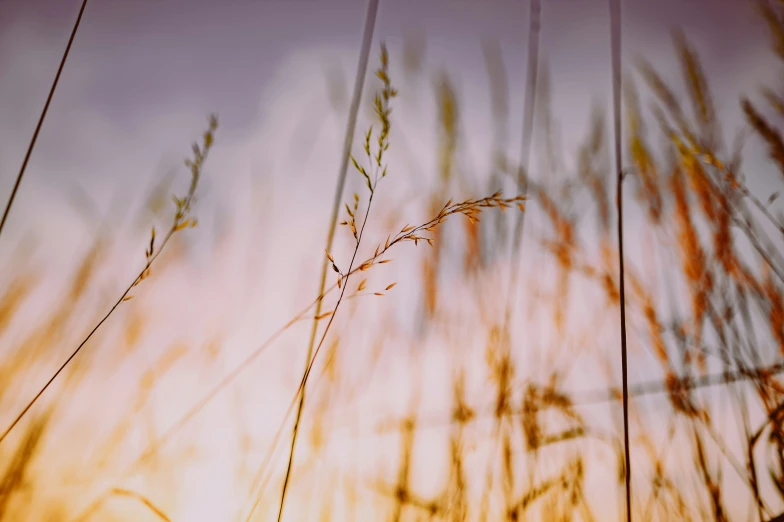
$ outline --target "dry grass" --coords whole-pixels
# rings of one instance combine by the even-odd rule
[[[386,50],[382,49],[374,123],[360,141],[364,159],[350,158],[361,187],[346,204],[341,230],[348,242],[326,254],[335,280],[237,363],[221,369],[215,362],[224,349],[220,335],[199,350],[179,342],[159,351],[138,378],[128,406],[104,420],[93,412],[71,411],[82,386],[106,368],[119,368],[136,355],[154,321],[143,299],[130,299],[173,234],[192,224],[191,205],[216,125],[215,119],[189,162],[192,181],[160,243],[152,231],[143,268],[114,306],[125,303],[104,329],[85,332],[77,309],[92,306],[113,238],[101,236],[76,268],[59,302],[49,305],[28,331],[14,330],[26,305],[40,289],[42,275],[32,265],[16,264],[0,296],[0,333],[5,347],[0,362],[0,414],[11,426],[0,439],[0,520],[177,520],[177,507],[202,499],[179,498],[187,473],[211,474],[199,442],[187,438],[201,418],[217,414],[214,403],[240,386],[242,376],[259,370],[252,364],[302,322],[316,320],[319,332],[313,353],[276,415],[261,420],[272,431],[264,436],[210,420],[201,431],[230,430],[240,458],[237,483],[242,492],[232,519],[265,520],[276,515],[305,520],[604,520],[620,515],[624,466],[616,349],[619,279],[613,233],[614,207],[608,186],[610,145],[601,111],[596,110],[577,156],[578,174],[565,182],[594,207],[580,216],[559,184],[530,175],[526,207],[522,196],[448,199],[441,195],[474,186],[459,167],[464,133],[459,93],[446,74],[435,77],[439,140],[433,193],[423,195],[427,217],[380,236],[375,217],[383,213],[381,188],[395,139],[390,103],[396,98]],[[734,151],[727,152],[708,80],[686,35],[675,32],[674,41],[689,99],[683,104],[651,64],[643,61],[625,84],[627,133],[624,140],[636,199],[627,202],[641,217],[639,234],[650,248],[627,265],[630,364],[646,377],[629,385],[634,520],[770,520],[784,508],[784,384],[780,377],[784,347],[784,232],[764,198],[751,194]],[[510,239],[501,231],[517,208],[542,218],[534,233],[537,257],[525,251],[520,259],[538,261],[518,280],[527,295],[507,319]],[[768,148],[771,163],[784,175],[784,152],[780,131],[761,103],[744,96],[739,103],[753,133]],[[208,372],[211,380],[197,379],[162,428],[153,415],[155,402],[171,400],[186,360]],[[544,164],[557,165],[545,73],[538,88],[540,129],[546,143]],[[508,104],[501,58],[487,45],[496,119]],[[73,340],[90,340],[92,350],[55,370],[51,361],[56,348]],[[519,170],[499,146],[490,152],[497,184],[518,180]],[[424,329],[406,327],[394,309],[417,301]],[[763,9],[779,54],[782,17],[773,6]],[[413,268],[404,264],[403,245],[430,246]],[[185,264],[185,254],[160,258],[167,268],[151,284],[164,279]],[[781,112],[780,93],[762,90],[769,110]],[[36,383],[64,373],[48,396]],[[303,418],[290,433],[288,419],[299,403]],[[479,219],[489,209],[501,216],[494,227]],[[587,374],[596,390],[580,393]],[[391,280],[387,274],[399,264],[408,267]],[[256,407],[262,395],[239,397]],[[404,179],[391,166],[389,183]],[[457,215],[465,218],[462,228],[449,224]],[[92,360],[104,344],[112,353]],[[657,139],[666,145],[658,154],[651,148]],[[389,293],[405,287],[421,294]],[[222,412],[241,423],[242,413]],[[299,400],[307,383],[309,401]],[[289,448],[280,444],[292,432]],[[221,478],[208,476],[216,489]]]

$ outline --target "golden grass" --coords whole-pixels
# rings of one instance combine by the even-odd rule
[[[609,154],[604,122],[596,111],[578,157],[576,182],[595,205],[598,233],[588,235],[556,187],[531,180],[530,202],[495,195],[444,203],[443,193],[457,186],[461,128],[459,96],[445,74],[437,84],[439,144],[435,192],[426,195],[428,218],[376,240],[366,227],[380,182],[387,175],[387,151],[394,139],[390,103],[395,94],[385,48],[377,75],[382,84],[374,104],[377,122],[362,138],[363,160],[350,158],[364,188],[349,199],[341,228],[351,240],[348,251],[326,252],[335,280],[237,365],[221,371],[209,360],[223,348],[213,342],[198,363],[219,380],[210,388],[203,381],[163,431],[148,417],[152,403],[168,399],[155,393],[184,360],[195,357],[191,346],[176,342],[158,353],[138,376],[138,391],[112,426],[88,411],[81,420],[106,432],[88,437],[63,420],[80,384],[97,371],[87,356],[24,422],[14,422],[0,441],[0,520],[177,520],[176,507],[193,499],[177,499],[180,476],[199,468],[199,446],[179,437],[280,338],[302,320],[318,320],[320,340],[297,383],[285,417],[264,419],[277,432],[271,441],[243,432],[241,482],[251,509],[237,508],[236,519],[264,520],[280,512],[306,520],[397,520],[606,520],[617,504],[624,470],[615,381],[609,375],[598,395],[578,394],[580,371],[618,371],[598,318],[585,329],[569,305],[614,315],[620,300],[612,234],[613,205],[607,189]],[[681,32],[675,35],[675,47],[682,66],[692,117],[651,65],[641,61],[640,75],[649,92],[626,80],[627,147],[645,236],[656,239],[649,262],[660,270],[628,265],[630,338],[638,350],[631,364],[649,365],[655,380],[631,388],[634,520],[735,520],[742,511],[767,522],[784,507],[784,384],[779,377],[784,346],[784,301],[781,235],[745,185],[735,163],[721,147],[722,132],[698,55]],[[0,296],[0,336],[7,347],[0,360],[0,412],[5,420],[18,415],[33,392],[23,381],[51,369],[52,350],[84,329],[73,310],[88,301],[111,242],[101,237],[81,260],[60,301],[43,312],[32,330],[8,336],[21,309],[39,287],[40,273],[20,263]],[[545,261],[525,283],[549,338],[538,335],[536,325],[496,316],[509,290],[491,276],[503,265],[482,262],[493,229],[477,225],[484,211],[516,209],[541,212],[546,226],[537,231]],[[174,232],[192,225],[191,203],[217,123],[214,119],[190,162],[191,188],[176,202],[174,221],[159,244],[151,231],[143,270],[120,298],[122,323],[91,342],[115,348],[111,362],[120,367],[142,343],[152,320],[140,299],[128,302]],[[436,377],[421,374],[429,337],[404,333],[393,314],[393,288],[419,286],[428,335],[446,340],[447,390],[433,415],[423,412]],[[358,405],[376,387],[395,389],[383,380],[397,363],[405,366],[414,388],[402,417],[379,408],[372,420]],[[762,110],[743,97],[740,108],[784,176],[782,135]],[[384,279],[391,252],[422,243],[431,246],[421,258],[420,279]],[[281,450],[276,446],[307,382],[312,392],[302,422],[307,448]],[[368,474],[359,461],[360,437],[383,439],[369,455],[379,459]],[[459,252],[450,241],[448,222],[459,214],[465,218]],[[667,145],[661,160],[651,149],[651,115]],[[781,19],[772,6],[763,10],[778,46]],[[522,356],[535,350],[548,351],[543,364],[529,368]],[[383,296],[379,321],[370,323],[369,298]],[[66,495],[46,489],[65,478],[76,489]],[[459,316],[451,305],[467,292],[469,313]],[[552,292],[541,279],[548,265],[555,268]],[[518,170],[504,160],[493,165],[515,177]],[[764,94],[772,111],[781,111],[772,90]],[[647,96],[658,101],[650,113],[642,109]],[[346,436],[339,409],[349,411]],[[216,422],[207,424],[203,432],[227,428]],[[544,116],[543,133],[550,134],[553,122]],[[411,343],[418,349],[406,354],[400,346]],[[185,256],[166,260],[176,268]],[[288,472],[277,465],[288,455]],[[353,450],[340,456],[340,443]],[[597,409],[595,397],[610,408]],[[498,251],[486,259],[504,259]],[[497,84],[495,97],[506,96]],[[429,430],[442,429],[435,440]]]

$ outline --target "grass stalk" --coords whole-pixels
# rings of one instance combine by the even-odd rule
[[[197,220],[189,218],[191,207],[199,181],[203,164],[211,148],[218,123],[217,117],[211,116],[208,130],[204,134],[203,145],[201,149],[196,143],[193,147],[194,156],[192,160],[186,160],[186,166],[191,169],[192,178],[187,194],[181,198],[174,197],[177,209],[175,216],[171,225],[157,249],[155,247],[156,236],[154,226],[152,229],[150,242],[146,252],[146,262],[144,267],[105,314],[95,325],[77,347],[52,375],[20,412],[0,436],[0,445],[9,434],[43,394],[72,361],[86,344],[121,304],[133,298],[130,294],[133,289],[149,276],[152,265],[165,248],[174,234],[182,229],[195,226]]]
[[[355,131],[358,112],[369,59],[371,44],[377,15],[379,0],[368,0],[367,11],[355,81],[354,90],[346,128],[337,185],[335,193],[326,244],[326,252],[331,251],[348,168],[348,162]],[[305,390],[303,386],[292,435],[292,439],[289,460],[281,494],[280,510],[277,521],[281,520],[285,497],[294,456],[296,440],[305,400]],[[312,358],[318,325],[318,320],[313,320],[306,358],[306,374]],[[322,294],[326,284],[326,280],[329,264],[324,261],[321,272],[318,295]],[[322,300],[316,304],[316,317],[320,316]]]
[[[83,0],[77,17],[53,82],[38,121],[21,166],[6,204],[0,223],[0,235],[1,235],[17,193],[25,173],[27,165],[31,156],[51,102],[57,87],[68,56],[80,24],[87,2],[87,0]]]
[[[618,211],[618,218],[617,225],[619,274],[621,354],[624,442],[624,458],[626,517],[627,522],[632,522],[631,497],[631,465],[629,441],[628,380],[626,313],[623,235],[623,207],[622,186],[624,174],[622,159],[621,83],[621,5],[620,0],[609,0],[611,33],[613,121],[614,125],[614,151],[617,177],[616,200]]]

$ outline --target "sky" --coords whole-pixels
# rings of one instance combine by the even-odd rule
[[[151,312],[152,331],[133,363],[82,388],[101,389],[103,379],[138,380],[139,370],[153,363],[164,344],[222,338],[222,365],[229,368],[313,297],[318,277],[366,5],[359,0],[90,0],[0,245],[0,266],[13,267],[20,261],[45,272],[52,289],[64,283],[85,250],[106,227],[117,227],[111,258],[116,274],[104,274],[96,300],[108,302],[121,274],[135,274],[152,224],[162,221],[154,212],[137,212],[152,186],[174,173],[175,188],[185,187],[188,175],[180,165],[212,112],[220,116],[220,128],[199,195],[200,225],[184,240],[187,262],[138,296]],[[436,130],[431,78],[441,70],[452,76],[463,108],[462,168],[487,175],[493,138],[482,43],[496,40],[502,52],[510,86],[507,150],[513,158],[519,154],[529,3],[521,0],[381,0],[369,69],[375,69],[381,40],[390,46],[392,79],[402,93],[394,110],[390,177],[379,202],[388,214],[406,222],[421,217],[422,192],[435,186]],[[679,75],[670,36],[672,28],[681,27],[701,56],[730,138],[741,125],[737,94],[781,81],[764,26],[750,2],[739,0],[627,0],[623,2],[624,67],[632,67],[636,56],[643,55],[670,79]],[[10,191],[80,6],[76,0],[0,0],[0,199]],[[607,2],[597,0],[544,0],[541,47],[553,87],[552,104],[570,158],[587,130],[593,103],[609,106],[610,72]],[[263,404],[269,414],[282,418],[303,360],[306,326],[292,332],[264,357]],[[380,289],[399,276],[397,310],[405,331],[420,290],[403,281],[420,270],[415,252],[408,252],[398,268],[371,281]],[[185,374],[167,388],[165,404],[157,413],[163,425],[186,410],[201,379],[216,383],[222,371],[199,376]],[[395,394],[388,407],[404,409],[413,391],[405,360],[390,359],[376,398]],[[447,342],[434,340],[432,360],[421,369],[434,380],[433,403],[448,396]],[[185,521],[222,516],[236,500],[227,492],[223,501],[177,505]],[[400,61],[405,47],[423,36],[426,74],[406,75]],[[765,193],[776,185],[771,168],[753,163],[748,185]],[[632,212],[628,223],[630,256],[641,258],[645,236],[635,231],[642,218]],[[372,325],[388,311],[375,304],[351,308]],[[40,293],[25,315],[32,322],[38,309],[56,300],[56,292]],[[377,84],[368,80],[358,132],[370,124],[369,93]],[[541,155],[534,146],[533,177],[546,181]],[[587,328],[596,322],[591,311],[575,311],[575,318]],[[337,247],[339,262],[346,262],[347,238],[341,237]],[[574,389],[593,388],[592,378],[576,378]],[[542,216],[532,212],[532,231],[542,231]],[[382,240],[388,223],[377,223],[372,230]],[[750,156],[762,156],[763,147],[751,143]],[[362,187],[351,175],[347,194]],[[193,490],[214,486],[207,476]],[[609,331],[618,326],[609,318],[600,324]],[[650,374],[638,365],[633,380]],[[356,347],[371,342],[357,333]],[[542,343],[554,342],[542,327]],[[57,356],[70,352],[66,342]],[[522,296],[524,307],[535,298]],[[545,259],[532,252],[530,261]]]

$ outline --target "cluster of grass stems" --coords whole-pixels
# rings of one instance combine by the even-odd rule
[[[240,519],[260,520],[283,515],[288,492],[309,469],[295,451],[298,431],[308,429],[311,462],[324,461],[332,440],[347,436],[341,428],[363,424],[375,437],[398,437],[395,469],[369,477],[349,469],[323,468],[317,492],[303,493],[320,520],[356,517],[360,499],[371,499],[376,520],[603,520],[611,502],[621,514],[625,458],[620,418],[617,351],[607,348],[604,338],[582,335],[575,349],[569,308],[575,285],[592,289],[611,318],[621,304],[613,221],[609,134],[602,111],[595,111],[587,137],[577,153],[577,175],[566,178],[532,176],[505,156],[503,142],[493,151],[492,196],[445,202],[442,194],[477,185],[477,179],[458,170],[461,133],[457,96],[446,75],[437,84],[440,130],[438,183],[431,196],[430,217],[418,225],[405,225],[378,241],[367,239],[367,229],[377,194],[388,183],[386,153],[391,143],[391,105],[398,93],[391,83],[387,50],[381,46],[380,89],[374,99],[376,123],[362,136],[363,157],[349,159],[361,188],[345,203],[338,231],[352,238],[352,249],[324,254],[334,281],[238,365],[226,373],[213,388],[203,389],[164,433],[153,433],[121,475],[106,470],[135,427],[121,421],[100,445],[58,447],[57,420],[90,369],[90,354],[99,344],[113,345],[119,364],[138,344],[145,321],[132,300],[179,231],[197,225],[191,207],[218,124],[215,117],[187,162],[192,179],[186,194],[174,198],[174,214],[161,241],[152,227],[143,265],[96,325],[79,325],[74,310],[91,306],[96,275],[110,239],[102,236],[83,258],[60,305],[50,307],[32,332],[13,342],[8,334],[18,312],[40,283],[39,275],[19,265],[5,283],[0,301],[0,420],[0,520],[109,520],[112,502],[136,503],[146,519],[170,520],[168,499],[123,485],[123,479],[149,471],[165,446],[199,414],[285,332],[300,321],[315,321],[320,329],[285,414],[252,477]],[[689,98],[686,107],[652,65],[640,58],[624,82],[626,181],[637,192],[627,201],[643,218],[640,234],[651,240],[650,266],[626,265],[626,302],[635,361],[650,368],[643,373],[658,376],[629,386],[634,493],[631,508],[635,520],[735,520],[772,520],[784,506],[784,364],[784,218],[775,212],[776,194],[756,196],[746,184],[739,145],[727,148],[698,55],[683,34],[675,33],[674,40]],[[359,329],[356,309],[345,311],[352,298],[386,296],[397,283],[371,284],[372,275],[405,243],[430,247],[421,255],[420,319],[450,343],[470,346],[451,355],[451,403],[433,412],[422,411],[420,391],[413,392],[408,414],[400,418],[379,411],[374,419],[347,414],[378,371],[383,350],[376,350],[362,376],[349,376],[352,357],[346,339]],[[519,239],[504,216],[536,206],[547,222],[534,241],[557,283],[549,299],[532,278],[511,281],[537,296],[535,315],[554,331],[548,344],[513,328],[524,312],[511,307],[510,289],[491,276],[506,261],[518,262]],[[784,118],[784,97],[771,88],[740,100],[750,139],[762,140],[781,183],[784,179],[784,142],[775,122]],[[90,462],[99,487],[82,485],[63,498],[45,489],[58,467],[46,445],[60,452],[92,454],[67,465]],[[440,429],[444,464],[440,492],[417,491],[417,442],[429,429]],[[482,347],[454,332],[455,312],[443,273],[456,265],[472,299],[470,324]],[[138,400],[126,418],[138,418],[158,383],[185,352],[174,346],[142,376]],[[578,355],[607,370],[604,388],[578,394],[568,383]],[[486,47],[495,118],[505,117],[508,93],[496,83],[503,72],[497,48]],[[536,107],[543,136],[552,137],[548,78],[542,70]],[[784,61],[784,17],[765,3],[761,9],[773,37],[775,53]],[[41,361],[50,361],[64,340],[87,328],[87,333],[46,378],[40,381]],[[574,205],[595,210],[590,242],[581,240]],[[380,345],[399,335],[395,320],[386,316],[374,333]],[[450,245],[444,224],[462,215],[462,243]],[[121,341],[112,330],[102,337],[102,325],[113,314],[126,323]],[[549,137],[542,145],[541,157],[556,158],[563,153]],[[602,465],[606,482],[592,491],[589,476]],[[484,369],[461,355],[484,348]],[[536,367],[525,367],[522,354],[544,353]],[[512,185],[524,194],[504,199],[497,187]],[[288,448],[281,444],[294,411],[296,419]],[[285,474],[274,469],[273,460],[287,455]],[[609,413],[609,423],[592,414],[598,407]],[[479,388],[468,383],[479,373],[485,377]],[[410,364],[416,368],[420,354],[412,353]],[[165,272],[183,261],[173,257]],[[738,435],[728,435],[727,417]],[[32,391],[27,381],[44,383]],[[479,221],[489,209],[498,214]]]

